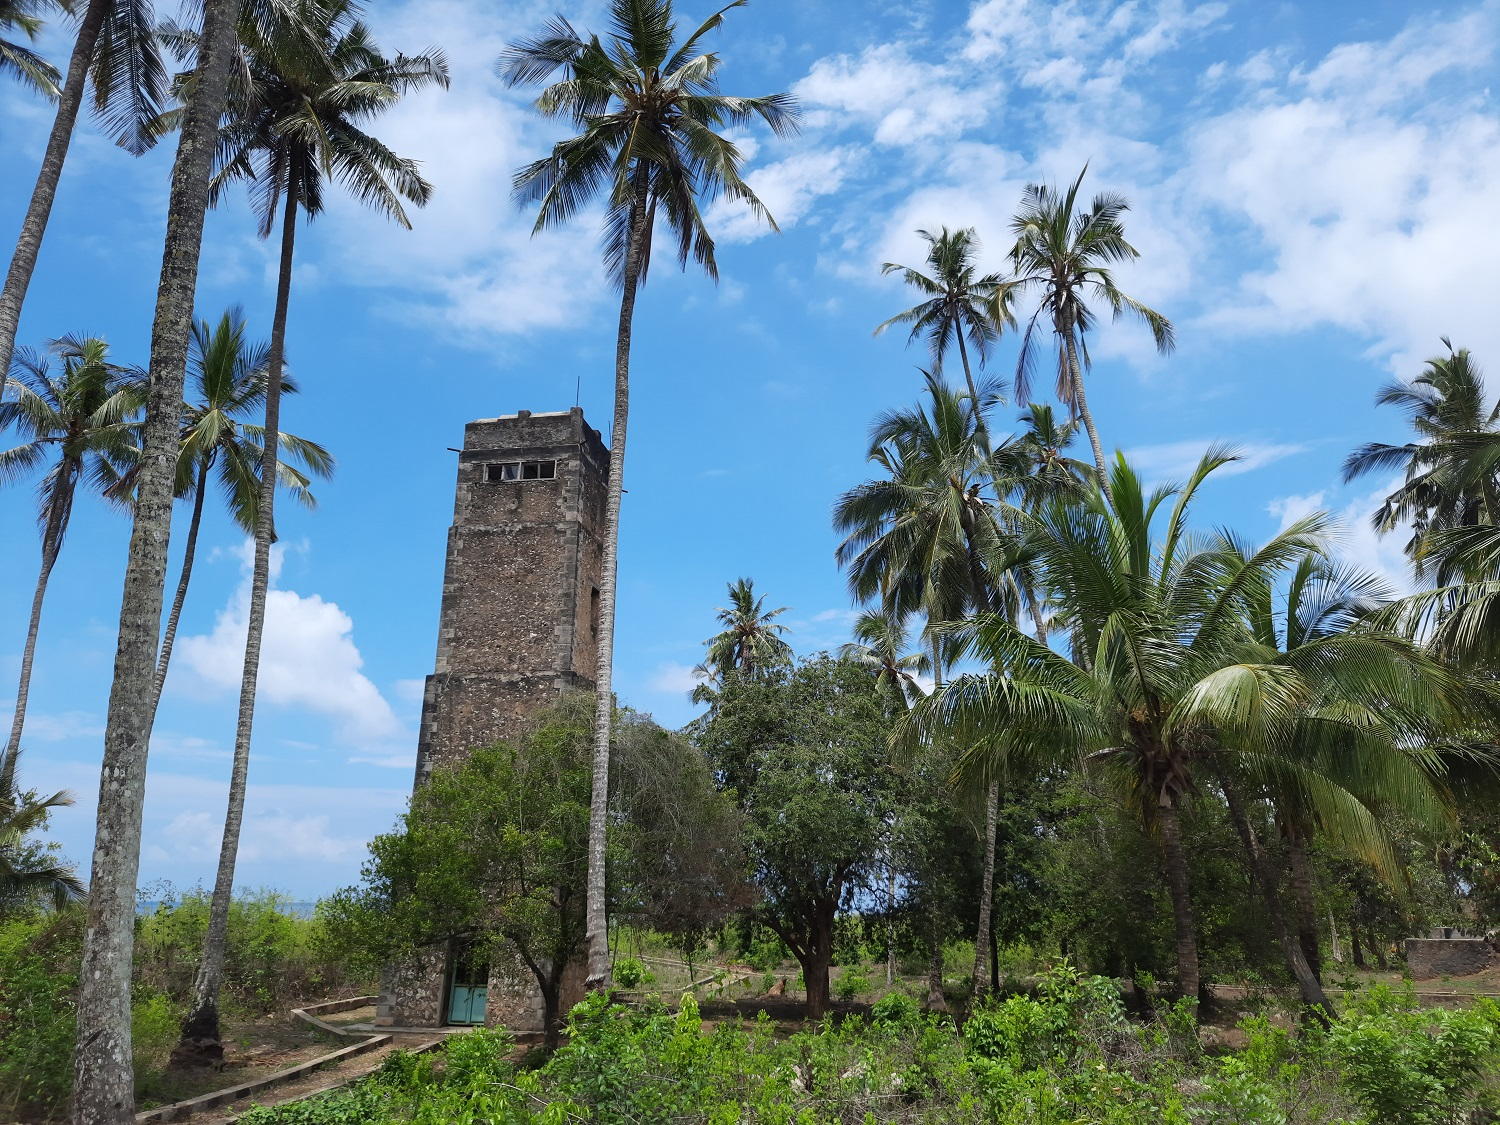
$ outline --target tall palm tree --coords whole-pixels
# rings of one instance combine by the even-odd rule
[[[1404,444],[1368,443],[1349,455],[1342,470],[1346,482],[1375,471],[1401,469],[1405,478],[1374,514],[1371,521],[1378,531],[1385,533],[1408,521],[1413,533],[1404,550],[1421,572],[1431,560],[1430,539],[1437,534],[1475,526],[1500,527],[1500,401],[1488,403],[1483,376],[1467,348],[1455,350],[1445,336],[1448,355],[1430,358],[1419,376],[1408,382],[1392,382],[1381,388],[1376,398],[1377,405],[1393,405],[1405,411],[1416,438]]]
[[[703,38],[722,24],[725,12],[746,2],[735,0],[709,17],[679,45],[672,0],[611,0],[609,35],[583,37],[562,17],[549,22],[538,36],[513,44],[499,60],[497,70],[509,85],[530,85],[564,75],[542,91],[535,105],[544,116],[568,121],[581,132],[556,144],[549,155],[520,169],[513,180],[517,199],[538,204],[535,232],[564,223],[602,193],[607,199],[603,252],[607,275],[622,289],[615,352],[615,389],[602,561],[587,900],[588,986],[605,988],[610,972],[606,908],[605,861],[618,535],[628,420],[631,335],[637,292],[648,271],[657,216],[667,221],[681,266],[691,257],[716,280],[715,244],[704,223],[699,205],[721,194],[744,203],[775,230],[775,222],[740,175],[740,150],[719,131],[758,118],[780,136],[795,131],[796,105],[787,93],[748,98],[720,94],[717,82],[720,56],[704,50]]]
[[[268,343],[248,340],[242,309],[228,309],[214,325],[203,319],[193,324],[188,366],[195,397],[186,405],[177,488],[179,498],[191,498],[192,506],[176,593],[169,612],[157,664],[155,698],[159,701],[171,660],[177,629],[193,570],[197,542],[211,473],[215,473],[233,521],[245,533],[253,536],[257,522],[264,427],[243,420],[264,404],[268,387]],[[333,472],[333,459],[324,446],[282,431],[277,469],[282,489],[309,508],[316,506],[308,474],[326,478]],[[295,393],[296,387],[291,378],[283,372],[281,393]]]
[[[121,605],[119,629],[104,741],[77,1012],[78,1046],[74,1054],[73,1125],[130,1125],[134,1117],[130,1000],[136,894],[147,760],[155,694],[154,674],[160,633],[187,351],[218,124],[226,101],[239,6],[234,0],[202,0],[203,35],[170,180],[162,261],[151,338],[150,380]]]
[[[52,100],[58,99],[61,77],[54,66],[22,43],[7,36],[18,32],[29,41],[34,39],[43,27],[41,11],[60,7],[55,0],[0,0],[0,75],[11,76]]]
[[[906,627],[901,617],[879,610],[865,610],[855,621],[852,632],[854,640],[840,647],[840,658],[857,662],[871,669],[875,675],[880,693],[899,711],[905,711],[923,692],[918,677],[931,671],[931,659],[923,652],[907,653]]]
[[[39,900],[48,900],[59,910],[83,896],[84,890],[72,866],[57,861],[47,850],[27,844],[26,836],[44,827],[53,809],[74,805],[72,793],[63,790],[43,798],[34,792],[21,790],[17,774],[20,750],[0,751],[0,918],[9,910],[28,907]]]
[[[928,245],[926,271],[890,262],[882,264],[882,274],[900,273],[906,284],[925,296],[925,300],[881,323],[874,331],[877,336],[893,325],[910,325],[908,343],[925,336],[931,352],[933,374],[941,374],[943,361],[949,348],[956,343],[971,403],[979,410],[980,396],[967,350],[971,345],[981,365],[1004,325],[1015,323],[1010,310],[1011,288],[997,272],[976,276],[979,240],[973,228],[953,230],[943,226],[936,235],[922,229],[916,232]]]
[[[788,628],[774,619],[787,612],[787,606],[767,611],[764,596],[756,597],[751,579],[741,578],[728,585],[729,605],[716,609],[716,616],[723,629],[703,643],[707,646],[705,663],[713,672],[715,681],[722,683],[732,674],[750,678],[760,672],[788,666],[792,658],[791,646],[781,636]]]
[[[384,58],[350,0],[299,0],[288,19],[265,25],[243,18],[239,28],[240,60],[219,139],[219,167],[213,181],[213,199],[235,181],[248,181],[259,213],[261,236],[271,235],[280,210],[280,261],[271,336],[265,362],[264,421],[254,514],[255,549],[234,756],[225,824],[209,919],[191,1003],[173,1059],[179,1065],[214,1063],[222,1058],[218,1007],[230,902],[243,812],[274,531],[274,501],[282,444],[279,413],[298,213],[311,219],[322,212],[327,181],[332,178],[403,227],[411,228],[402,200],[424,205],[433,191],[412,159],[399,157],[362,127],[411,91],[448,83],[447,63],[439,51]]]
[[[941,685],[947,659],[936,623],[959,620],[966,612],[1015,611],[1007,586],[996,579],[1006,569],[1000,525],[981,492],[995,481],[981,404],[955,392],[927,374],[928,406],[881,415],[872,432],[870,460],[886,469],[889,477],[860,485],[841,496],[835,508],[834,525],[845,534],[836,556],[848,572],[851,591],[858,601],[879,598],[884,615],[899,617],[915,612],[926,613],[934,678]],[[985,795],[983,888],[993,887],[999,796],[999,776],[990,776]],[[990,931],[991,895],[981,891],[975,962],[980,963]],[[976,974],[975,992],[982,992],[982,982]]]
[[[70,521],[79,484],[105,491],[118,480],[119,466],[130,456],[133,420],[144,400],[144,372],[109,362],[107,343],[101,339],[72,336],[51,341],[49,352],[61,362],[61,371],[54,376],[46,359],[23,348],[14,358],[9,384],[14,399],[0,404],[0,431],[13,425],[25,440],[22,444],[0,452],[0,480],[11,479],[50,462],[38,488],[38,517],[41,530],[41,563],[33,597],[10,733],[6,746],[6,761],[18,754],[25,721],[38,631],[49,581]]]
[[[1051,328],[1057,343],[1057,397],[1086,426],[1101,487],[1109,499],[1111,484],[1098,431],[1088,404],[1084,377],[1091,365],[1087,336],[1098,320],[1088,302],[1091,297],[1107,304],[1116,319],[1129,312],[1145,323],[1163,355],[1174,347],[1174,330],[1165,316],[1122,292],[1114,281],[1109,264],[1139,258],[1139,252],[1125,239],[1122,217],[1130,205],[1116,193],[1099,193],[1086,211],[1078,209],[1078,195],[1087,167],[1063,194],[1050,185],[1028,184],[1011,228],[1017,239],[1010,253],[1013,275],[1010,283],[1017,292],[1037,290],[1037,306],[1026,325],[1017,366],[1015,396],[1019,403],[1027,402],[1037,326],[1044,318]]]
[[[96,115],[108,135],[135,154],[146,148],[145,126],[158,112],[166,83],[150,0],[85,0],[81,9],[74,46],[60,91],[55,84],[56,74],[49,65],[16,44],[0,41],[0,71],[10,69],[57,99],[57,110],[0,297],[0,371],[9,370],[23,304],[34,270],[78,116],[90,84]],[[69,0],[0,0],[0,29],[9,24],[29,33],[35,26],[37,12],[45,6],[76,10]]]
[[[1207,763],[1232,761],[1261,778],[1281,778],[1334,817],[1373,832],[1369,816],[1317,759],[1383,744],[1363,720],[1376,703],[1408,725],[1401,737],[1416,745],[1427,745],[1463,716],[1470,703],[1460,684],[1416,646],[1389,637],[1361,638],[1351,634],[1279,654],[1257,645],[1246,622],[1260,595],[1304,555],[1323,550],[1326,519],[1318,515],[1297,522],[1252,553],[1223,538],[1199,542],[1187,533],[1187,513],[1200,485],[1231,456],[1213,449],[1182,488],[1164,486],[1148,494],[1122,457],[1116,461],[1113,504],[1096,491],[1085,505],[1053,505],[1033,519],[1032,535],[1046,581],[1058,594],[1075,657],[1070,660],[1020,630],[1004,614],[989,614],[955,631],[966,652],[988,663],[990,672],[960,677],[915,706],[901,733],[911,739],[949,731],[962,741],[975,768],[1031,768],[1072,757],[1081,746],[1114,783],[1158,842],[1174,919],[1179,989],[1190,999],[1200,988],[1198,943],[1181,821],[1182,808]],[[1163,511],[1169,512],[1161,533],[1154,527]]]

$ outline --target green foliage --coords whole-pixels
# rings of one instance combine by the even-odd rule
[[[649,987],[655,983],[655,977],[641,960],[633,957],[623,957],[615,960],[613,970],[613,978],[616,984],[625,989],[634,989],[644,987]]]
[[[226,1010],[258,1015],[281,1011],[299,1002],[368,990],[374,981],[373,967],[348,964],[341,949],[329,942],[321,907],[312,919],[296,915],[285,895],[259,889],[237,897],[231,903],[225,954],[224,1003]],[[136,974],[138,982],[185,1004],[189,998],[208,921],[210,894],[197,889],[178,897],[168,894],[138,922],[136,942]]]
[[[908,996],[894,992],[876,1004],[870,1020],[849,1019],[779,1036],[768,1019],[705,1029],[690,996],[676,1014],[660,1006],[629,1009],[592,994],[569,1016],[568,1042],[537,1070],[506,1063],[510,1042],[480,1031],[449,1040],[441,1067],[413,1059],[389,1063],[378,1076],[341,1094],[244,1118],[247,1125],[482,1125],[559,1125],[584,1120],[603,1125],[664,1121],[709,1125],[818,1125],[837,1122],[966,1125],[1115,1125],[1434,1125],[1472,1121],[1487,1103],[1487,1075],[1500,1058],[1496,1011],[1420,1012],[1377,994],[1326,1032],[1291,1033],[1257,1017],[1240,1025],[1247,1044],[1239,1053],[1211,1059],[1183,1046],[1171,1024],[1127,1021],[1114,982],[1080,974],[1064,964],[1044,974],[1035,997],[1017,997],[983,1008],[960,1034],[948,1020],[921,1013]]]
[[[65,1111],[71,1091],[73,1051],[76,1027],[76,993],[82,950],[84,911],[75,907],[61,912],[16,916],[0,922],[0,1115],[50,1116]],[[133,990],[132,1031],[138,1093],[149,1089],[164,1066],[178,1032],[181,1011],[169,996],[148,984],[138,982]]]
[[[869,992],[873,986],[871,979],[860,966],[846,969],[840,973],[835,988],[835,993],[841,1001],[850,1002],[860,995]]]
[[[1328,1040],[1333,1055],[1343,1066],[1348,1086],[1369,1113],[1369,1122],[1385,1125],[1442,1125],[1459,1120],[1454,1113],[1483,1076],[1494,1077],[1500,1049],[1500,1004],[1482,999],[1472,1010],[1416,1009],[1402,1002],[1392,990],[1378,985],[1330,1029]]]

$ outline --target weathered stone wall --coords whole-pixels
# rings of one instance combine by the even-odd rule
[[[1496,963],[1495,949],[1486,939],[1454,937],[1450,938],[1409,938],[1405,944],[1409,971],[1414,980],[1424,980],[1448,976],[1462,976],[1484,971]]]
[[[455,761],[474,748],[521,735],[525,718],[569,690],[592,690],[598,650],[594,592],[599,584],[608,453],[578,408],[562,413],[516,415],[469,423],[459,460],[454,519],[449,535],[436,664],[425,693],[418,749],[418,781],[438,763]],[[555,479],[493,482],[485,476],[489,464],[530,460],[556,461]]]
[[[538,414],[527,412],[468,423],[459,459],[453,523],[449,532],[435,671],[427,680],[419,732],[416,785],[435,767],[458,762],[475,748],[521,738],[531,715],[569,690],[593,691],[597,658],[597,591],[600,580],[609,452],[576,406],[572,411]],[[448,955],[438,952],[391,974],[379,1014],[384,1023],[401,1026],[431,1026],[443,1023]],[[542,1005],[532,977],[493,970],[487,1002],[487,1022],[523,1032],[542,1030]],[[500,481],[488,479],[487,465],[513,461],[556,461],[554,479]],[[564,988],[563,1011],[582,996],[583,968],[570,965]]]

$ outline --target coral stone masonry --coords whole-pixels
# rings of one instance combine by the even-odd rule
[[[568,412],[511,415],[468,423],[459,459],[454,521],[450,527],[435,673],[427,679],[418,744],[417,781],[437,764],[454,761],[472,749],[516,737],[530,712],[555,701],[563,691],[593,689],[597,654],[598,596],[609,453],[578,407]]]
[[[520,738],[529,716],[570,690],[592,691],[595,683],[600,580],[609,452],[578,406],[563,412],[516,414],[468,422],[458,460],[454,520],[449,531],[435,670],[426,682],[419,733],[415,785],[420,786],[434,768],[459,762],[474,749]],[[388,971],[376,1024],[417,1027],[484,1022],[524,1033],[542,1030],[541,1000],[531,975],[474,964],[461,948],[442,950]]]

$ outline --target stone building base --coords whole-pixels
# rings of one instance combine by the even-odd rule
[[[376,1027],[438,1027],[447,1025],[448,984],[451,954],[445,950],[435,950],[405,964],[388,967],[382,976],[381,993],[374,1022]],[[501,1028],[518,1035],[545,1033],[544,1001],[531,971],[496,965],[489,972],[485,1022],[486,1027]],[[565,968],[560,993],[559,1018],[565,1018],[569,1010],[585,996],[586,964],[581,956]]]
[[[1485,939],[1469,937],[1445,938],[1409,938],[1405,943],[1409,971],[1414,980],[1427,980],[1440,977],[1470,975],[1494,967],[1497,959],[1494,947]]]

